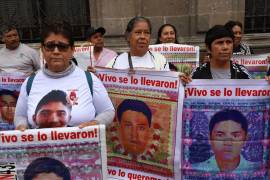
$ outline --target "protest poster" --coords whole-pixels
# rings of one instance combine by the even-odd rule
[[[161,53],[163,55],[164,55],[168,62],[174,64],[177,68],[179,72],[184,72],[182,73],[190,74],[194,68],[198,67],[199,65],[199,46],[195,46],[180,44],[168,43],[163,44],[149,45],[149,50]]]
[[[87,180],[107,180],[107,164],[106,149],[105,128],[104,124],[99,126],[91,126],[80,129],[76,127],[38,129],[30,129],[23,132],[19,131],[2,131],[0,134],[1,147],[0,145],[0,179],[16,179],[20,180],[31,179],[28,177],[39,177],[40,173],[45,173],[49,172],[61,178],[68,177],[67,179],[76,180],[80,179]]]
[[[134,73],[130,74],[125,70],[103,69],[97,69],[97,75],[105,86],[114,105],[116,110],[116,117],[111,125],[107,127],[106,136],[107,140],[108,158],[108,177],[111,179],[150,179],[154,180],[161,179],[174,179],[174,161],[175,133],[176,123],[181,117],[181,102],[183,101],[184,93],[183,87],[176,72],[138,71]]]
[[[177,137],[183,140],[177,144],[181,152],[176,152],[176,156],[180,158],[177,167],[178,167],[176,179],[194,180],[201,179],[206,179],[210,180],[219,179],[247,180],[252,179],[267,179],[267,175],[269,160],[269,139],[270,135],[269,131],[270,109],[270,91],[269,84],[264,80],[193,80],[193,82],[187,85],[185,89],[185,93],[186,97],[184,101],[182,124],[179,123],[177,129],[178,134]]]
[[[87,70],[87,67],[90,66],[95,66],[95,63],[93,61],[93,52],[94,46],[91,46],[90,43],[85,43],[80,46],[76,46],[74,52],[74,57],[76,60],[78,64],[78,68],[79,67],[84,70]]]
[[[255,55],[251,54],[253,55],[233,55],[232,60],[232,61],[245,66],[248,70],[254,79],[264,79],[266,75],[266,73],[268,69],[268,63],[267,56],[270,54],[261,54]]]
[[[7,130],[13,130],[15,129],[14,122],[14,116],[15,112],[16,104],[19,94],[21,86],[24,81],[26,77],[26,76],[20,73],[0,73],[0,131]]]

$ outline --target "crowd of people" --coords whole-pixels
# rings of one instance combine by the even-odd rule
[[[105,67],[117,69],[166,71],[177,71],[173,64],[168,63],[164,56],[159,53],[155,52],[149,50],[152,28],[150,20],[144,17],[134,17],[128,22],[125,33],[125,37],[130,50],[119,55],[115,52],[104,47],[104,35],[107,31],[102,26],[96,29],[92,27],[87,31],[87,41],[94,45],[94,65],[89,67],[88,71],[84,71],[76,66],[74,62],[74,41],[70,24],[64,23],[55,23],[49,24],[42,30],[41,39],[41,50],[45,63],[41,68],[38,53],[33,49],[20,42],[19,34],[16,27],[10,26],[3,33],[3,41],[5,45],[0,51],[0,68],[1,72],[13,73],[18,72],[29,76],[22,85],[18,100],[10,93],[6,93],[6,95],[1,97],[1,108],[2,118],[9,122],[13,119],[4,108],[12,106],[14,111],[14,104],[17,103],[14,118],[14,122],[16,129],[24,131],[29,128],[45,128],[79,126],[81,128],[88,126],[100,124],[109,125],[113,120],[115,116],[115,109],[102,82],[94,75],[95,67]],[[209,60],[193,70],[191,76],[180,72],[179,77],[184,84],[189,83],[194,79],[252,79],[251,75],[244,66],[231,61],[232,54],[238,54],[249,55],[253,53],[252,49],[246,44],[242,42],[242,23],[235,21],[230,21],[224,25],[215,25],[206,32],[205,39],[206,48],[209,55]],[[124,148],[130,149],[131,153],[140,153],[144,151],[145,144],[142,144],[140,151],[132,149],[132,145],[129,144],[128,135],[129,131],[124,123],[128,122],[134,124],[131,114],[137,116],[142,115],[141,120],[144,124],[145,128],[151,125],[151,117],[145,117],[141,112],[148,115],[147,108],[143,108],[139,110],[135,106],[132,110],[127,107],[119,107],[117,114],[119,122],[124,128],[121,132],[127,139],[124,144]],[[167,43],[172,43],[179,44],[177,32],[176,28],[171,24],[165,24],[160,27],[157,35],[156,44]],[[270,82],[270,68],[265,79]],[[142,132],[141,139],[145,137]],[[120,112],[120,108],[125,109]],[[127,116],[128,120],[123,118]]]
[[[118,69],[143,70],[172,71],[177,71],[177,69],[172,63],[168,63],[164,56],[159,53],[155,52],[149,50],[152,28],[150,20],[144,17],[137,16],[133,18],[128,22],[125,33],[125,37],[130,50],[119,55],[114,51],[104,47],[104,35],[107,31],[102,27],[97,28],[91,27],[86,31],[86,41],[94,45],[93,58],[93,63],[88,68],[88,72],[84,72],[76,66],[74,55],[74,40],[72,34],[71,26],[67,22],[55,23],[51,23],[44,27],[41,36],[41,51],[46,64],[41,67],[40,62],[39,55],[37,51],[20,42],[20,36],[15,26],[7,26],[3,32],[3,41],[5,45],[0,51],[0,68],[1,72],[14,73],[21,73],[25,75],[32,75],[23,83],[17,103],[14,122],[17,129],[67,126],[84,126],[96,124],[109,124],[113,119],[115,115],[115,111],[106,90],[100,80],[94,75],[95,67],[106,67]],[[232,54],[249,55],[253,53],[252,49],[245,43],[242,42],[242,24],[237,21],[229,21],[224,25],[215,25],[206,32],[205,39],[205,45],[210,59],[195,69],[190,76],[181,72],[179,76],[183,83],[188,83],[195,79],[252,79],[252,77],[244,66],[231,61]],[[179,44],[176,27],[171,24],[164,24],[158,30],[156,44],[169,43]],[[66,96],[70,99],[56,100],[46,103],[51,105],[57,103],[62,104],[63,108],[70,110],[44,109],[40,107],[43,98],[54,99],[60,99],[61,96]],[[42,115],[46,124],[40,125],[39,118]],[[270,67],[265,78],[270,82]],[[5,118],[7,113],[3,113],[2,118]],[[7,121],[13,120],[13,118],[9,118]],[[5,105],[0,108],[4,109]],[[91,91],[90,95],[87,91]]]

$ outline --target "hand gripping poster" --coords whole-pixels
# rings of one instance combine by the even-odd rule
[[[233,61],[237,63],[245,66],[248,70],[254,79],[264,79],[266,75],[268,68],[268,63],[267,56],[270,54],[260,54],[256,55],[234,55],[232,58]]]
[[[187,85],[185,89],[185,93],[186,97],[184,103],[182,124],[178,124],[177,131],[182,133],[177,135],[182,138],[182,142],[178,144],[180,151],[175,154],[180,157],[176,179],[191,180],[224,180],[222,179],[231,180],[261,180],[268,179],[269,164],[270,160],[269,151],[270,126],[269,128],[270,116],[270,85],[264,80],[193,80],[193,82]]]
[[[25,75],[18,73],[0,73],[0,131],[9,130],[13,130],[15,129],[14,122],[14,117],[16,105],[21,86],[24,81],[26,77]]]
[[[168,62],[176,66],[177,70],[177,71],[182,72],[186,74],[191,74],[192,70],[196,67],[199,66],[199,46],[194,46],[181,44],[167,43],[166,44],[162,44],[152,45],[149,46],[149,50],[158,52],[165,56]]]
[[[140,179],[156,180],[160,179],[174,179],[174,159],[176,120],[181,117],[181,108],[184,94],[183,87],[179,80],[178,73],[170,72],[137,71],[134,73],[129,74],[128,71],[107,69],[98,69],[97,76],[101,79],[108,91],[116,110],[116,116],[112,124],[107,127],[107,132],[106,136],[107,140],[108,158],[108,175],[109,179],[127,179],[131,180]]]
[[[27,130],[23,132],[19,131],[1,131],[0,136],[1,145],[0,148],[0,180],[23,180],[46,179],[80,180],[107,180],[107,164],[105,134],[105,128],[104,124],[99,126],[91,126],[81,129],[77,127],[58,128],[36,129]]]

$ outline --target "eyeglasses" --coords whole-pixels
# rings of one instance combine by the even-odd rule
[[[56,43],[54,42],[47,42],[49,43],[44,43],[44,48],[48,51],[54,51],[56,47],[57,47],[57,48],[60,52],[64,52],[67,51],[70,46],[71,45],[61,42]]]

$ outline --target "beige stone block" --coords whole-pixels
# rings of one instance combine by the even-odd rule
[[[213,26],[218,24],[223,25],[229,20],[231,19],[231,13],[220,13],[218,14],[214,14],[210,15],[210,24],[209,22],[210,27],[209,28]]]
[[[103,0],[102,3],[102,13],[104,18],[115,18],[132,17],[139,13],[137,11],[137,4],[136,0]]]
[[[181,15],[183,16],[170,17],[166,17],[167,23],[173,24],[176,27],[178,35],[178,39],[179,41],[183,41],[183,38],[189,36],[190,32],[190,20],[188,15]],[[186,43],[184,42],[179,42],[182,43]]]
[[[206,32],[209,28],[209,15],[198,15],[197,18],[197,32]]]
[[[125,30],[127,23],[127,19],[123,18],[104,18],[103,21],[103,26],[106,30],[106,36],[119,36],[124,35]]]
[[[189,1],[185,0],[144,0],[146,1],[142,1],[142,15],[147,16],[174,16],[178,15],[187,14],[188,13]]]

